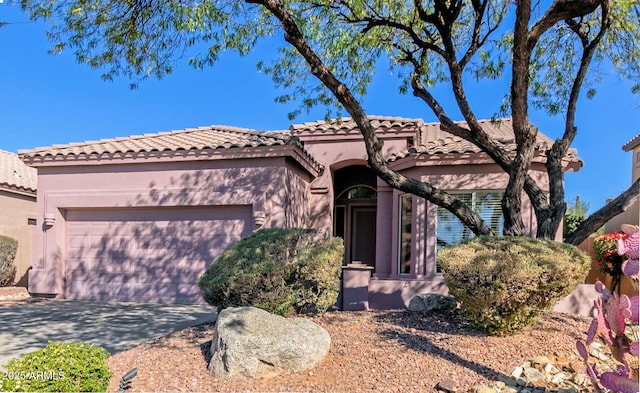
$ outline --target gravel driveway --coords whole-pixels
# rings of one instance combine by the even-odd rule
[[[10,359],[38,349],[44,348],[49,340],[65,342],[82,342],[94,344],[103,347],[112,354],[131,348],[141,343],[187,327],[215,320],[217,315],[212,307],[205,305],[180,305],[122,302],[98,302],[63,300],[48,301],[0,308],[0,367]]]

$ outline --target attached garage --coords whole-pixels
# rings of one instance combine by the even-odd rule
[[[230,245],[260,228],[308,226],[308,197],[311,183],[322,170],[322,166],[312,158],[297,139],[283,133],[261,132],[230,127],[213,126],[171,132],[54,146],[21,153],[21,159],[38,170],[37,218],[42,225],[36,229],[34,256],[29,274],[29,291],[34,294],[75,299],[105,301],[137,301],[190,304],[203,302],[198,286],[199,278],[212,261]]]
[[[211,206],[209,207],[93,209],[68,210],[66,214],[67,236],[66,280],[65,297],[74,299],[110,301],[132,300],[188,304],[202,302],[197,284],[199,277],[210,263],[227,247],[250,233],[253,226],[251,206]]]

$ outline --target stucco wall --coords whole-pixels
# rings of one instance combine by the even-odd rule
[[[632,182],[635,182],[639,177],[640,179],[640,144],[633,149],[632,158]]]
[[[54,225],[37,231],[34,250],[34,268],[31,272],[29,290],[33,293],[64,294],[65,232],[65,209],[72,208],[182,206],[251,205],[256,222],[263,222],[262,227],[283,227],[303,225],[305,214],[296,215],[292,209],[304,210],[309,178],[300,177],[302,173],[283,157],[225,160],[177,162],[151,162],[138,164],[43,167],[39,168],[39,178],[37,216],[40,223],[44,221],[45,216],[54,220]]]
[[[14,261],[17,270],[15,278],[16,285],[21,286],[26,286],[28,276],[27,271],[31,264],[31,258],[32,242],[35,226],[27,224],[29,218],[36,218],[36,201],[35,197],[17,194],[0,190],[0,235],[6,236],[14,239],[18,241],[18,248],[16,257]]]
[[[605,226],[605,232],[608,233],[618,231],[621,229],[622,224],[640,225],[640,198],[637,198],[626,211],[610,220]],[[640,144],[633,149],[631,158],[632,162],[632,183],[640,178]]]

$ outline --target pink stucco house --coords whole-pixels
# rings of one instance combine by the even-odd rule
[[[153,301],[187,303],[201,302],[196,281],[208,264],[227,246],[261,227],[314,227],[329,235],[341,236],[345,242],[345,264],[372,273],[363,286],[370,308],[403,307],[415,293],[447,291],[435,260],[438,247],[465,239],[471,234],[448,212],[424,200],[390,188],[367,167],[363,138],[351,119],[333,123],[317,122],[292,125],[287,131],[265,132],[221,126],[202,127],[169,132],[40,148],[19,152],[25,163],[38,169],[38,221],[43,223],[36,237],[29,292],[80,299]],[[422,120],[387,117],[371,117],[392,166],[408,176],[426,180],[450,192],[459,193],[497,229],[501,226],[500,198],[508,176],[474,145],[441,131],[438,124],[426,124]],[[511,151],[516,148],[509,118],[497,122],[483,121],[484,128]],[[540,135],[531,175],[546,189],[543,149],[552,143],[546,136]],[[582,164],[573,149],[563,162],[565,171],[577,171]],[[530,230],[534,234],[534,215],[527,201],[525,214]]]

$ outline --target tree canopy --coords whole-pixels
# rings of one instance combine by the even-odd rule
[[[580,98],[594,96],[598,78],[610,69],[633,82],[633,92],[640,93],[640,6],[636,0],[556,0],[552,1],[464,0],[322,0],[302,1],[280,0],[214,1],[175,0],[21,0],[22,7],[35,19],[44,18],[52,22],[53,51],[73,50],[78,60],[102,71],[106,81],[124,75],[136,84],[148,77],[164,78],[184,56],[195,67],[206,67],[218,61],[222,52],[230,50],[245,54],[252,50],[261,37],[282,35],[285,42],[279,49],[278,57],[258,64],[285,93],[276,100],[299,104],[293,115],[318,104],[351,115],[363,135],[371,168],[392,187],[417,195],[449,210],[476,234],[495,234],[479,215],[454,195],[393,170],[380,152],[382,145],[360,103],[375,75],[374,69],[382,59],[398,77],[401,92],[414,94],[439,121],[443,130],[476,144],[510,176],[502,202],[505,235],[523,235],[525,231],[522,215],[523,192],[529,197],[537,218],[537,237],[554,238],[566,211],[562,162],[577,133],[576,109]],[[511,116],[517,149],[514,155],[484,132],[466,93],[469,80],[507,78],[510,88],[503,92],[503,105],[495,113]],[[563,115],[565,122],[562,135],[545,154],[550,189],[544,190],[529,176],[538,130],[529,121],[530,108],[544,109],[551,115]],[[638,181],[616,199],[591,215],[566,240],[577,245],[610,218],[624,211],[640,190]],[[444,107],[432,88],[439,84],[448,84],[453,92],[457,108]],[[467,126],[454,123],[450,115],[456,109],[462,114]],[[194,53],[193,49],[205,45],[209,49]]]

